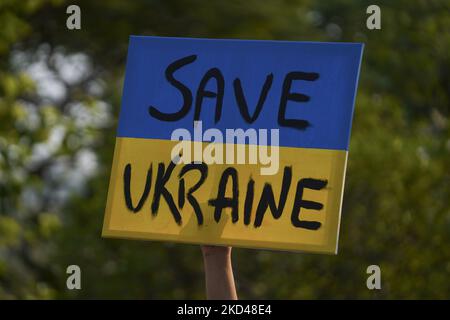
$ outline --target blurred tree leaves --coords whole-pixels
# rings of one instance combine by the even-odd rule
[[[203,268],[199,248],[195,246],[106,239],[100,237],[116,128],[129,34],[171,36],[365,42],[365,48],[351,141],[338,256],[330,256],[234,249],[234,262],[239,294],[243,298],[448,298],[450,291],[450,186],[449,77],[450,13],[448,1],[378,1],[382,11],[382,30],[370,31],[365,28],[367,1],[300,1],[290,0],[250,1],[150,0],[131,1],[111,0],[107,2],[76,1],[82,12],[82,30],[69,32],[65,27],[67,1],[26,0],[22,1],[4,0],[0,5],[0,298],[204,298]],[[66,290],[66,266],[76,264],[82,268],[82,291]],[[366,288],[366,267],[378,263],[382,272],[382,291],[371,291]],[[81,67],[76,78],[67,77],[67,67]],[[40,80],[38,74],[47,74],[46,80]],[[51,87],[43,85],[53,80]]]

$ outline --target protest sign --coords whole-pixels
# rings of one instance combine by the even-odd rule
[[[129,46],[125,80],[102,236],[112,237],[156,240],[328,253],[337,253],[340,216],[350,132],[363,45],[358,43],[335,43],[195,39],[131,36]]]

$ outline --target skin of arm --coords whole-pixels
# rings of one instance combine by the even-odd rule
[[[237,296],[234,279],[231,258],[231,247],[209,246],[201,246],[202,251],[205,271],[206,291],[207,299],[212,300],[237,300]]]

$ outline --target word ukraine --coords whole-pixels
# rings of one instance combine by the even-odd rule
[[[202,225],[204,218],[199,203],[194,194],[203,184],[208,176],[208,166],[204,163],[197,164],[193,163],[182,166],[178,176],[178,207],[182,209],[187,199],[191,206],[197,219],[198,225]],[[216,197],[208,200],[208,204],[214,208],[214,219],[218,223],[225,208],[231,208],[232,223],[236,223],[239,219],[239,199],[243,197],[239,194],[238,171],[232,167],[228,167],[223,171],[219,181]],[[281,191],[277,204],[271,184],[266,183],[258,202],[254,223],[254,227],[260,227],[266,211],[270,208],[273,218],[277,219],[281,217],[285,206],[292,180],[292,167],[285,167],[281,183]],[[299,216],[301,208],[319,210],[323,209],[323,204],[314,201],[304,200],[303,195],[305,188],[320,190],[327,186],[327,180],[307,178],[299,180],[296,184],[295,198],[291,213],[291,221],[293,226],[313,230],[318,229],[322,224],[317,221],[300,221]],[[154,193],[151,208],[152,215],[157,215],[161,199],[165,200],[176,223],[182,225],[182,217],[171,193],[166,186],[172,177],[175,166],[179,159],[168,162],[167,166],[163,163],[158,164],[157,176],[154,187]],[[145,187],[141,196],[136,205],[133,204],[131,189],[131,174],[132,168],[131,164],[127,164],[124,169],[123,177],[124,181],[124,195],[127,208],[134,213],[139,213],[150,193],[153,173],[152,163],[147,172],[145,180]],[[255,181],[251,177],[247,183],[244,204],[244,224],[249,226],[255,195]],[[183,177],[192,172],[197,172],[199,177],[198,181],[186,191],[186,183]],[[229,183],[232,187],[231,197],[226,195],[226,188]]]

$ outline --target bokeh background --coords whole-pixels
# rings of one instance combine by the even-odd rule
[[[450,55],[450,2],[446,0],[351,1],[241,0],[146,0],[124,1],[0,0],[0,299],[67,298],[205,298],[202,260],[199,246],[162,243],[104,239],[100,237],[110,172],[129,35],[187,36],[192,37],[364,42],[365,46],[352,133],[342,219],[339,254],[335,256],[288,253],[234,248],[233,259],[238,290],[240,298],[309,299],[323,298],[400,299],[450,297],[450,133],[449,129]],[[82,290],[66,290],[66,267],[75,263],[82,268]],[[69,31],[66,27],[66,9],[71,3],[81,6],[82,30]],[[371,3],[381,6],[382,30],[366,29],[366,9]],[[366,268],[372,264],[380,265],[382,275],[382,290],[368,290]]]

